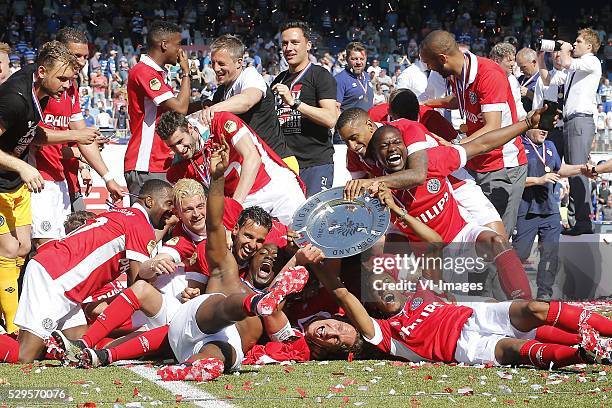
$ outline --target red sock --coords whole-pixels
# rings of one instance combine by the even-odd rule
[[[575,333],[571,333],[561,329],[551,326],[541,326],[536,329],[536,333],[535,340],[545,343],[552,343],[566,345],[570,346],[580,344],[581,342],[581,336]]]
[[[525,270],[519,258],[514,249],[509,249],[499,254],[495,259],[495,264],[498,271],[498,275],[501,287],[505,294],[511,299],[532,299],[531,289],[526,274]]]
[[[86,343],[87,347],[92,347],[109,334],[113,330],[120,326],[131,317],[134,312],[140,308],[140,303],[133,291],[129,287],[113,300],[103,312],[99,315],[91,326],[83,336],[82,340]]]
[[[106,348],[106,346],[110,343],[115,340],[114,338],[106,337],[95,344],[93,348],[95,349],[99,349]]]
[[[521,364],[530,365],[540,368],[547,369],[551,368],[551,364],[556,369],[570,365],[585,363],[580,357],[578,350],[569,346],[547,343],[541,343],[534,340],[530,340],[523,345],[520,350]]]
[[[19,354],[19,342],[6,334],[2,334],[0,337],[0,361],[7,363],[17,363]]]
[[[169,326],[165,325],[145,332],[129,340],[114,347],[108,348],[110,359],[109,363],[114,361],[135,359],[150,353],[154,353],[161,350],[165,345],[169,346],[167,337]]]
[[[585,310],[585,309],[556,301],[549,302],[549,310],[546,321],[549,325],[557,327],[566,331],[578,333],[581,322],[585,322],[600,333],[604,337],[612,337],[612,320],[609,319],[599,314]]]

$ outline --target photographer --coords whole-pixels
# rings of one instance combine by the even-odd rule
[[[564,85],[564,105],[563,109],[564,125],[564,151],[565,161],[569,164],[579,164],[587,162],[595,132],[595,127],[593,116],[597,109],[596,95],[601,75],[601,65],[599,59],[594,55],[600,47],[600,40],[597,32],[592,29],[588,28],[580,30],[572,48],[571,44],[562,41],[559,54],[559,62],[564,71],[557,71],[553,77],[544,67],[540,67],[540,72],[544,85]],[[590,184],[585,176],[575,176],[570,178],[570,192],[569,219],[571,228],[562,233],[566,235],[577,235],[593,233],[593,226],[590,217],[592,210],[592,205],[590,201]]]

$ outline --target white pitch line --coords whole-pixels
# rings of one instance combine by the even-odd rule
[[[160,380],[155,369],[153,368],[142,365],[136,365],[128,368],[129,370],[164,389],[172,393],[172,395],[180,395],[185,398],[185,402],[189,402],[199,407],[222,408],[232,408],[232,405],[218,399],[214,396],[194,386],[182,381],[164,381]],[[191,399],[196,399],[193,401],[189,400]]]

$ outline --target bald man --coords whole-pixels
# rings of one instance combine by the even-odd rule
[[[516,62],[522,73],[522,75],[518,78],[520,86],[521,98],[522,105],[526,111],[530,111],[532,109],[536,84],[540,76],[537,53],[532,49],[528,48],[524,48],[519,50],[516,56]]]
[[[441,30],[431,32],[421,43],[421,59],[430,69],[439,73],[451,84],[452,93],[448,97],[424,101],[426,106],[459,109],[466,122],[465,132],[467,137],[462,140],[461,145],[487,132],[509,125],[517,121],[516,107],[510,86],[505,73],[501,67],[490,59],[479,57],[468,51],[461,52],[452,34]],[[527,173],[526,158],[523,146],[518,137],[501,147],[483,155],[472,158],[466,166],[487,197],[495,207],[502,218],[506,232],[506,237],[513,231]]]

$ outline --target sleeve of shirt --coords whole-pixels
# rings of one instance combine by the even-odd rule
[[[571,70],[580,71],[591,73],[596,72],[600,70],[600,62],[598,58],[592,55],[588,55],[580,58],[572,58],[569,69]]]
[[[267,89],[267,85],[262,75],[258,73],[254,67],[250,67],[245,70],[243,76],[241,79],[241,90],[244,90],[248,88],[255,88],[259,90],[263,93],[262,97],[266,95]]]
[[[451,123],[447,120],[437,111],[432,109],[427,111],[420,120],[427,129],[437,135],[448,141],[450,141],[456,138],[458,133],[453,127]]]
[[[6,129],[13,127],[13,126],[28,115],[28,108],[26,103],[22,97],[13,93],[0,95],[0,124]]]
[[[167,100],[172,98],[174,95],[171,88],[165,83],[162,76],[159,72],[152,70],[140,70],[140,73],[135,78],[138,84],[146,96],[152,100],[158,106]]]
[[[84,119],[81,109],[78,89],[76,85],[73,85],[74,89],[74,93],[72,97],[72,110],[70,120],[70,122],[74,122],[79,121]]]
[[[234,228],[243,209],[242,205],[234,199],[229,197],[225,197],[224,200],[225,202],[224,206],[223,223],[226,229],[230,230]]]
[[[220,112],[215,114],[211,125],[211,133],[219,138],[224,138],[233,146],[235,146],[243,136],[252,134],[244,122],[238,117],[228,112]]]
[[[403,140],[406,146],[408,155],[427,148],[432,147],[428,141],[424,129],[416,123],[403,119],[393,121],[388,123],[401,131]]]
[[[466,165],[467,158],[465,149],[459,145],[455,145],[451,146],[441,146],[428,150],[428,177],[446,177],[462,167]]]
[[[367,174],[363,169],[359,160],[356,154],[350,151],[347,151],[346,160],[346,166],[351,175],[352,179],[357,179],[366,178]]]
[[[344,84],[340,77],[340,73],[333,78],[336,80],[336,101],[341,104],[343,102],[344,98]]]
[[[481,110],[483,113],[488,112],[502,112],[507,102],[506,87],[502,85],[506,84],[509,87],[508,79],[500,71],[494,70],[485,72],[478,83],[476,91]]]
[[[149,259],[152,252],[156,245],[155,236],[152,227],[144,217],[144,215],[137,214],[139,215],[128,216],[126,220],[127,229],[125,237],[126,241],[126,258],[134,261],[143,262]]]
[[[317,96],[318,101],[327,99],[336,100],[337,94],[337,86],[335,78],[329,73],[322,68],[319,72],[318,78],[315,79],[315,83]]]
[[[391,333],[389,323],[384,320],[373,319],[372,317],[372,321],[375,331],[374,336],[370,339],[364,336],[363,337],[365,341],[375,346],[382,351],[386,353],[390,353],[391,349]]]

